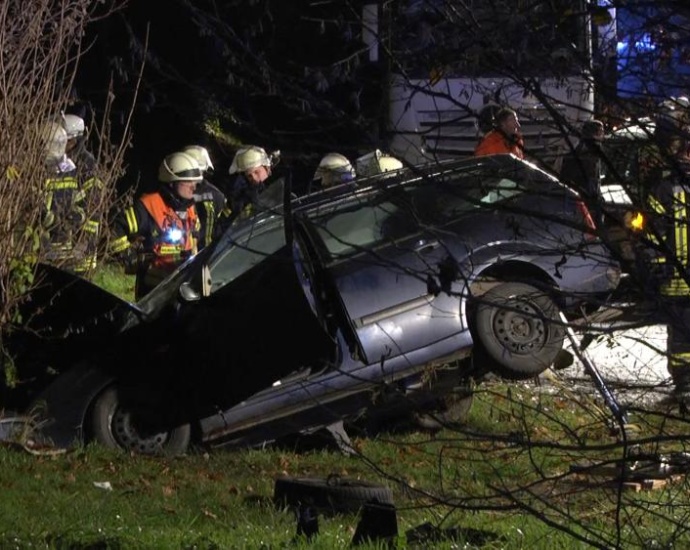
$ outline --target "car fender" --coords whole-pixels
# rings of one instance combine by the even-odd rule
[[[85,434],[83,433],[84,421],[90,406],[96,396],[116,379],[115,375],[104,370],[96,368],[89,361],[83,361],[58,377],[36,397],[29,408],[29,413],[38,415],[37,425],[41,437],[47,442],[58,447],[67,447],[77,446],[85,442]]]
[[[498,280],[504,279],[508,280],[527,277],[543,281],[556,287],[560,286],[551,268],[561,258],[555,254],[545,255],[543,250],[528,243],[508,243],[506,244],[496,244],[475,249],[472,253],[459,261],[459,271],[463,285],[462,295],[467,297],[485,292]],[[480,289],[476,287],[482,285]],[[467,291],[473,289],[471,293]]]

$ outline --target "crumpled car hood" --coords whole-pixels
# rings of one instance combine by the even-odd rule
[[[131,323],[137,323],[143,319],[144,314],[136,305],[126,301],[81,277],[47,264],[39,264],[36,275],[36,286],[29,294],[21,307],[23,329],[34,331],[47,339],[66,338],[77,335],[91,335],[105,329],[109,331],[120,329]]]
[[[19,307],[20,321],[11,327],[3,327],[2,342],[8,357],[18,368],[16,375],[19,386],[52,376],[70,366],[74,361],[100,349],[119,333],[141,323],[147,317],[137,306],[76,275],[46,264],[39,264],[36,273],[36,284]]]

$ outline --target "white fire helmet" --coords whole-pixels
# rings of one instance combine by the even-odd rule
[[[189,154],[182,152],[178,152],[167,155],[159,167],[158,176],[159,181],[166,183],[173,183],[181,181],[191,181],[198,182],[203,179],[202,172],[197,161]]]
[[[202,172],[213,171],[214,167],[211,160],[207,148],[197,145],[188,145],[181,151],[193,157],[197,162]]]
[[[67,134],[68,139],[72,139],[85,135],[85,124],[84,119],[76,115],[72,114],[64,114],[62,118],[63,118],[63,126]]]
[[[377,150],[362,156],[356,159],[356,171],[359,176],[371,176],[377,174],[398,170],[404,167],[402,162],[394,157],[384,153],[377,149]]]
[[[45,125],[41,134],[42,143],[45,155],[45,160],[50,163],[58,163],[65,157],[67,140],[67,134],[62,125],[56,122],[50,122]]]
[[[332,186],[351,181],[356,177],[356,172],[348,159],[343,155],[336,153],[329,153],[322,158],[314,174],[313,180],[320,180],[322,188],[327,188]]]
[[[258,167],[263,166],[270,168],[273,164],[272,160],[263,148],[254,145],[240,148],[234,156],[233,161],[229,169],[229,174],[242,173],[252,170]]]

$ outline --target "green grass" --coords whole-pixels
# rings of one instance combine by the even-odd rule
[[[406,548],[404,533],[427,522],[442,528],[475,529],[493,534],[483,548],[548,549],[639,547],[653,539],[665,544],[673,539],[676,548],[687,547],[690,541],[684,530],[690,513],[687,482],[681,479],[660,490],[636,492],[605,484],[603,477],[577,478],[569,472],[569,465],[620,457],[623,448],[608,434],[607,421],[590,404],[539,392],[535,386],[493,383],[481,386],[467,425],[433,435],[416,432],[352,437],[358,453],[350,458],[326,449],[304,452],[270,446],[263,449],[196,451],[179,458],[152,458],[113,452],[94,446],[51,457],[33,456],[12,445],[0,449],[0,548],[201,548],[284,548],[297,533],[294,512],[272,504],[274,479],[279,476],[326,476],[333,474],[364,479],[392,488],[398,521],[399,548]],[[290,545],[296,548],[346,548],[350,543],[359,519],[356,515],[319,516],[320,533],[314,541]],[[640,415],[642,445],[678,445],[688,427],[681,421],[663,422],[663,437],[655,414]],[[463,543],[444,541],[424,548],[460,548]],[[96,483],[110,483],[111,490],[97,487]],[[384,548],[381,542],[364,548]]]
[[[130,302],[134,301],[134,288],[135,276],[125,274],[122,266],[119,263],[114,262],[110,263],[100,263],[91,280],[92,282],[104,288],[110,292]]]

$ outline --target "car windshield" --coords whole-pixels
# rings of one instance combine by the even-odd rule
[[[517,176],[523,173],[517,172],[507,177],[503,175],[488,175],[479,171],[462,171],[437,175],[383,190],[357,196],[344,202],[319,208],[309,213],[309,218],[331,257],[342,257],[410,236],[426,227],[443,225],[463,216],[488,208],[493,209],[524,194],[531,187]]]
[[[286,242],[283,217],[279,214],[265,218],[253,218],[246,223],[231,229],[224,235],[210,259],[209,264],[211,282],[210,289],[212,293],[248,271],[268,256],[285,246]]]

